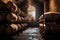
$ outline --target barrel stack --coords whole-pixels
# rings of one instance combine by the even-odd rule
[[[5,3],[1,1],[1,5],[0,6],[1,6],[0,11],[1,9],[0,14],[0,34],[4,34],[2,33],[6,34],[11,35],[9,34],[13,35],[17,33],[19,33],[26,28],[27,28],[27,24],[25,20],[26,14],[19,8],[17,6],[14,2],[9,1],[6,3]]]
[[[60,0],[44,0],[44,14],[39,17],[39,22],[40,32],[43,39],[44,40],[55,40],[60,39],[60,20],[59,22],[60,18],[60,4],[59,6],[60,2],[59,3]]]

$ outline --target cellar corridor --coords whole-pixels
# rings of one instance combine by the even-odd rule
[[[60,40],[60,0],[0,0],[0,40]]]
[[[43,13],[44,5],[43,6],[43,1],[42,0],[38,1],[40,0],[0,0],[0,40],[42,40],[42,38],[40,34],[39,23],[38,19],[39,21],[39,15],[40,17]]]

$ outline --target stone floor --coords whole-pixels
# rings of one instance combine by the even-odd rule
[[[39,28],[37,27],[32,27],[34,28],[31,27],[29,28],[28,28],[24,31],[22,32],[24,33],[20,33],[19,36],[15,36],[11,38],[9,38],[3,39],[5,38],[0,39],[1,40],[42,40],[41,36],[39,32]]]
[[[25,30],[25,32],[24,30],[22,34],[19,34],[21,35],[14,40],[42,40],[42,39],[39,32],[39,28],[29,28]],[[14,38],[15,38],[15,37],[14,36]]]

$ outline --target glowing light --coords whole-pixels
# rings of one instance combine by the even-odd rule
[[[35,7],[30,5],[28,9],[28,16],[29,14],[31,18],[32,16],[35,20],[36,13],[36,11]]]
[[[33,18],[35,21],[36,11],[35,5],[34,7],[31,3],[31,0],[28,0],[28,7],[29,5],[27,12],[28,12],[28,16],[29,18]]]
[[[36,15],[34,10],[33,12],[32,10],[31,14],[34,19],[35,19],[35,15]]]

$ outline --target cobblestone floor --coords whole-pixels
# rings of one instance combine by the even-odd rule
[[[25,30],[25,32],[24,30],[22,34],[19,34],[21,35],[14,40],[42,40],[42,39],[39,32],[39,28],[29,28]]]
[[[36,27],[32,28],[31,27],[29,28],[24,31],[22,32],[24,33],[20,33],[19,36],[15,36],[12,38],[8,38],[4,39],[3,37],[3,40],[42,40],[41,36],[39,32],[39,28]],[[1,40],[2,40],[2,39],[1,38]]]

